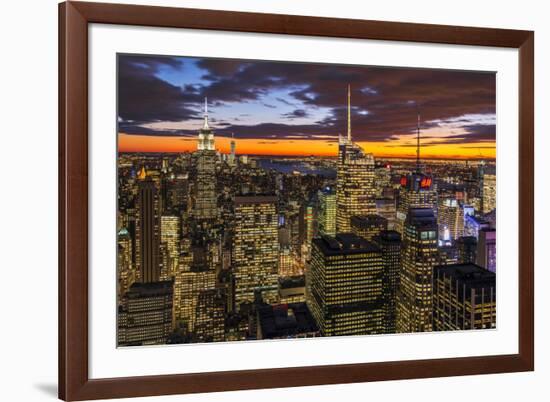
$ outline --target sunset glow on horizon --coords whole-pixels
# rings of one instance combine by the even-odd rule
[[[338,142],[322,140],[312,140],[294,139],[290,140],[242,139],[236,139],[236,155],[302,156],[310,156],[337,157]],[[197,139],[190,137],[164,136],[132,135],[120,133],[118,139],[118,152],[159,153],[195,152],[197,146]],[[496,148],[493,143],[486,142],[468,146],[454,146],[446,144],[425,146],[421,148],[421,158],[456,159],[496,159]],[[386,142],[364,142],[356,142],[366,151],[377,157],[396,157],[411,158],[416,157],[416,149],[410,145],[395,146],[393,143],[390,148]],[[220,153],[230,153],[230,138],[217,136],[215,140],[216,148]]]

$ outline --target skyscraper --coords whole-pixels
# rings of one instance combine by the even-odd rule
[[[350,218],[355,215],[364,215],[376,213],[374,181],[374,170],[375,166],[373,154],[366,154],[360,146],[352,141],[351,130],[351,102],[350,87],[348,86],[348,117],[347,138],[340,137],[339,144],[337,175],[337,193],[336,224],[337,232],[349,232],[351,228]]]
[[[237,310],[241,304],[255,302],[255,292],[259,292],[267,303],[275,302],[277,298],[277,278],[279,251],[278,234],[278,218],[276,208],[277,198],[273,196],[238,196],[234,198],[235,218],[235,226],[233,240],[233,249],[232,258],[233,272],[235,279],[235,303]]]
[[[360,335],[384,333],[384,311],[383,278],[384,264],[380,248],[373,243],[351,233],[339,234],[335,237],[327,236],[313,239],[312,257],[307,279],[311,282],[306,288],[306,298],[311,312],[316,321],[323,336]]]
[[[193,216],[197,219],[212,219],[218,216],[216,184],[216,163],[217,157],[215,147],[214,133],[210,127],[208,121],[207,100],[205,99],[204,121],[203,126],[199,131],[196,156],[196,172],[194,200]]]
[[[228,164],[233,167],[234,165],[235,167],[236,159],[236,144],[235,142],[233,132],[232,135],[230,145],[230,153],[228,159]]]
[[[433,321],[433,329],[437,331],[477,329],[487,329],[496,327],[496,274],[473,264],[459,264],[457,265],[439,266],[434,268]]]
[[[373,241],[381,248],[384,266],[383,277],[384,320],[384,327],[385,333],[396,333],[396,320],[397,314],[396,301],[399,288],[400,279],[401,257],[401,237],[398,232],[391,230],[385,230],[374,236]]]
[[[158,191],[155,184],[147,175],[143,167],[138,180],[138,198],[136,212],[136,267],[140,282],[146,283],[159,281],[160,277],[159,252],[159,217],[160,203]]]
[[[336,233],[336,195],[333,188],[329,187],[326,187],[318,191],[319,209],[318,219],[319,225],[319,233],[322,235],[327,235],[334,236]]]
[[[397,301],[397,331],[402,333],[409,332],[426,332],[432,330],[432,303],[433,289],[432,285],[433,269],[438,257],[437,244],[437,221],[431,208],[411,208],[408,213],[404,228],[403,247],[401,262],[400,284]]]
[[[492,272],[496,272],[496,229],[484,228],[479,231],[478,236],[476,264]]]

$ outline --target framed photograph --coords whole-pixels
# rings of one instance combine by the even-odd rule
[[[534,370],[533,259],[534,32],[525,31],[111,4],[65,2],[59,8],[59,397],[67,401],[525,371]]]

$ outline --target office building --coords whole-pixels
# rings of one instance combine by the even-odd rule
[[[464,235],[464,210],[456,198],[443,198],[439,200],[437,219],[438,217],[439,231],[439,240],[443,242],[451,242]]]
[[[333,236],[336,234],[336,194],[333,188],[327,187],[318,191],[319,210],[318,217],[319,234]]]
[[[400,280],[401,256],[401,248],[402,244],[400,234],[395,231],[382,231],[372,239],[381,249],[384,267],[383,276],[384,321],[384,329],[385,333],[396,333],[396,322],[397,312],[396,303]]]
[[[313,239],[312,257],[307,279],[311,281],[307,288],[308,295],[306,297],[310,310],[323,336],[360,335],[384,333],[384,302],[383,285],[384,263],[381,249],[373,243],[351,233],[338,234],[334,237],[326,236]]]
[[[397,331],[402,333],[411,332],[426,332],[432,330],[432,302],[433,290],[432,286],[433,268],[438,258],[437,241],[437,221],[431,208],[411,208],[408,213],[404,228],[403,245],[401,259],[400,284],[397,301]]]
[[[496,274],[474,264],[457,264],[459,265],[439,266],[434,268],[433,291],[433,330],[438,331],[480,329],[490,329],[496,327]]]
[[[118,330],[117,337],[119,346],[134,346],[158,344],[165,344],[172,329],[173,285],[173,281],[163,281],[161,282],[134,283],[122,299],[122,303],[119,305],[118,318]]]
[[[273,196],[239,196],[234,198],[235,218],[235,225],[233,241],[232,263],[235,280],[235,303],[237,310],[241,304],[254,302],[256,292],[260,292],[266,304],[277,301],[277,280],[279,252],[278,231],[278,223],[276,207],[277,198]]]
[[[361,147],[352,141],[351,132],[351,118],[350,89],[348,86],[348,126],[347,137],[340,137],[339,144],[337,173],[336,210],[336,228],[338,233],[351,232],[351,217],[357,215],[366,215],[376,213],[374,179],[374,172],[375,164],[373,155],[365,153]]]
[[[159,227],[160,199],[157,188],[153,180],[148,175],[143,167],[138,180],[138,197],[136,211],[136,268],[140,281],[145,283],[152,282],[158,282],[160,278],[159,247]]]
[[[218,158],[215,149],[214,131],[209,127],[208,119],[207,102],[205,99],[203,127],[199,130],[197,146],[197,150],[194,155],[196,159],[196,174],[194,188],[194,195],[193,216],[197,219],[201,220],[205,219],[209,220],[214,219],[218,216],[217,196],[216,187],[216,163]]]

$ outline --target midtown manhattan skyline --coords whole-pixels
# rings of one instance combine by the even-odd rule
[[[418,69],[220,59],[119,55],[119,107],[118,116],[120,152],[193,152],[196,148],[196,132],[201,127],[204,110],[204,98],[208,97],[210,122],[216,133],[216,149],[223,153],[229,152],[232,135],[237,143],[237,154],[291,156],[336,156],[338,151],[338,136],[346,134],[347,84],[351,89],[351,108],[354,142],[378,157],[398,157],[411,158],[416,156],[417,116],[419,112],[423,158],[494,159],[496,151],[495,77],[494,73]]]

